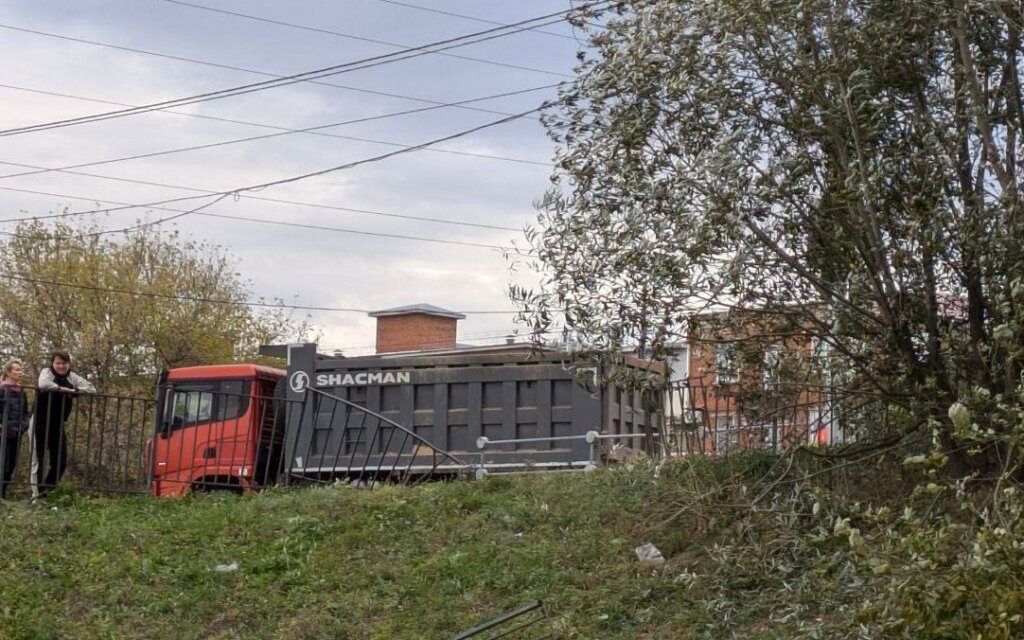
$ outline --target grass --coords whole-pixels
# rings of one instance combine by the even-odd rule
[[[536,474],[365,491],[348,486],[278,489],[252,496],[208,494],[167,501],[147,497],[85,498],[66,488],[39,502],[0,504],[0,640],[120,638],[442,639],[535,599],[548,604],[559,639],[626,639],[953,638],[999,640],[1024,637],[1024,493],[1004,486],[997,506],[989,492],[963,493],[963,483],[938,486],[895,459],[835,472],[813,457],[803,460],[753,452],[748,455],[603,470],[589,474]],[[663,566],[640,563],[633,549],[652,541],[669,559]]]
[[[480,482],[438,483],[418,487],[282,489],[255,496],[201,495],[179,500],[156,500],[144,497],[88,499],[66,492],[36,503],[12,503],[0,508],[0,638],[382,638],[444,638],[529,600],[543,599],[553,611],[560,638],[636,638],[668,621],[666,606],[686,597],[669,575],[637,562],[632,548],[646,541],[636,537],[637,521],[653,480],[650,472],[614,470],[594,474],[497,477]],[[218,571],[217,566],[234,564],[238,570]]]

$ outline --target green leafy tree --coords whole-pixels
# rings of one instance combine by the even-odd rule
[[[1014,0],[625,0],[581,16],[578,27],[589,31],[591,47],[582,54],[576,81],[564,85],[544,121],[559,148],[552,187],[541,202],[539,222],[529,233],[530,256],[542,270],[543,284],[537,289],[512,291],[541,326],[561,314],[580,340],[601,350],[634,343],[657,354],[682,334],[691,316],[709,308],[746,325],[754,313],[830,346],[830,370],[848,386],[882,395],[907,418],[901,432],[931,423],[948,454],[963,467],[1016,464],[1009,439],[1019,430],[1024,360],[1024,141],[1022,4]],[[963,402],[975,420],[951,421],[947,412]],[[994,426],[995,436],[977,439],[976,423]]]
[[[27,360],[34,369],[45,364],[52,348],[70,350],[76,369],[91,379],[100,390],[148,393],[157,372],[166,368],[254,360],[259,344],[303,338],[310,328],[304,320],[293,320],[281,309],[255,309],[244,304],[250,297],[248,286],[236,269],[236,262],[222,248],[151,228],[128,234],[97,236],[95,224],[72,225],[61,222],[51,225],[37,221],[22,223],[0,246],[0,275],[4,282],[4,294],[0,298],[0,334],[4,351]]]

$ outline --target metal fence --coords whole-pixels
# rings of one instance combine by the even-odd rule
[[[417,482],[442,475],[458,474],[467,470],[468,465],[454,455],[437,447],[410,428],[351,401],[315,388],[307,388],[300,419],[289,424],[301,425],[290,433],[287,455],[290,465],[288,476],[291,481],[325,482],[341,478],[357,483],[396,482]],[[312,437],[299,439],[299,432],[312,428]]]
[[[6,498],[19,498],[50,490],[57,484],[71,484],[83,491],[98,493],[154,493],[158,495],[179,495],[197,490],[252,490],[277,483],[304,484],[344,481],[371,487],[379,482],[408,483],[465,471],[467,465],[402,425],[350,401],[310,388],[300,401],[289,401],[282,395],[255,395],[243,389],[215,392],[187,386],[157,388],[159,400],[107,394],[41,395],[39,402],[33,389],[24,390],[30,418],[28,426],[8,409],[21,397],[0,386],[0,468],[11,472],[4,483]],[[299,429],[313,429],[314,436],[300,450],[296,445]]]
[[[5,497],[23,497],[40,489],[46,491],[59,481],[103,492],[138,492],[147,490],[147,444],[153,429],[153,400],[110,394],[90,394],[38,393],[32,388],[16,389],[0,387],[3,427],[0,431],[0,468],[6,467],[10,473]],[[21,421],[13,405],[20,403],[23,394],[28,412],[27,420]],[[37,465],[38,452],[42,452],[43,465]]]
[[[889,404],[876,396],[855,393],[846,388],[798,383],[749,386],[714,384],[703,384],[698,380],[672,382],[667,388],[664,401],[666,434],[675,455],[721,455],[752,448],[782,450],[798,446],[826,446],[853,443],[864,425],[871,424],[874,431],[884,430],[889,421]]]
[[[550,640],[556,637],[547,608],[540,602],[533,602],[499,616],[453,636],[451,640],[468,640],[472,638],[495,640],[501,638],[511,640],[525,639],[536,640]]]
[[[302,403],[290,403],[279,397],[252,393],[241,380],[214,381],[157,386],[157,412],[149,472],[152,491],[158,495],[182,495],[189,492],[220,489],[240,492],[276,483],[281,477],[286,421],[303,410]]]
[[[282,388],[272,395],[257,395],[248,388],[169,386],[157,388],[157,400],[112,394],[36,395],[34,389],[24,389],[34,424],[23,434],[11,429],[15,390],[0,386],[4,428],[0,430],[0,468],[10,472],[7,497],[28,496],[33,482],[48,485],[57,479],[91,492],[148,492],[172,496],[198,489],[250,490],[277,483],[327,483],[341,480],[371,486],[380,482],[414,482],[468,472],[479,457],[479,468],[485,468],[485,452],[534,447],[533,439],[477,439],[477,452],[466,461],[435,445],[415,427],[401,424],[356,402],[319,389],[307,388],[298,400],[287,400]],[[687,380],[668,385],[661,408],[662,423],[653,442],[632,444],[630,437],[593,428],[576,436],[553,436],[547,440],[577,440],[584,451],[582,468],[592,468],[605,458],[602,448],[631,447],[674,455],[721,455],[752,448],[781,450],[797,446],[827,446],[855,441],[862,425],[869,424],[875,433],[889,421],[889,405],[873,396],[860,396],[847,390],[800,384],[746,387]],[[30,474],[37,451],[43,452],[44,468]],[[39,415],[49,415],[42,425]]]

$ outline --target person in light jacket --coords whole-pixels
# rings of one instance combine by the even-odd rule
[[[33,428],[34,450],[37,467],[34,480],[36,484],[33,493],[45,494],[55,488],[67,466],[67,445],[64,427],[73,407],[73,397],[80,393],[96,393],[95,387],[87,380],[71,371],[71,358],[67,352],[55,351],[51,357],[50,366],[42,369],[39,376]],[[49,466],[44,473],[47,452],[49,459]]]
[[[6,363],[0,376],[0,469],[3,473],[0,477],[0,501],[5,498],[6,490],[11,481],[17,462],[21,435],[27,431],[30,417],[29,408],[26,394],[20,383],[24,373],[24,363],[18,359],[11,359]]]

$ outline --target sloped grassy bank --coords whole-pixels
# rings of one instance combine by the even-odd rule
[[[534,598],[548,602],[560,638],[789,638],[800,637],[1023,638],[1024,500],[1003,486],[996,508],[966,485],[925,484],[898,461],[877,460],[851,471],[830,469],[817,460],[754,454],[725,460],[702,460],[580,474],[539,474],[366,491],[345,487],[279,490],[256,496],[198,496],[182,500],[90,499],[66,493],[40,503],[0,505],[0,638],[442,638]],[[670,558],[663,566],[639,563],[633,548],[651,541]]]

